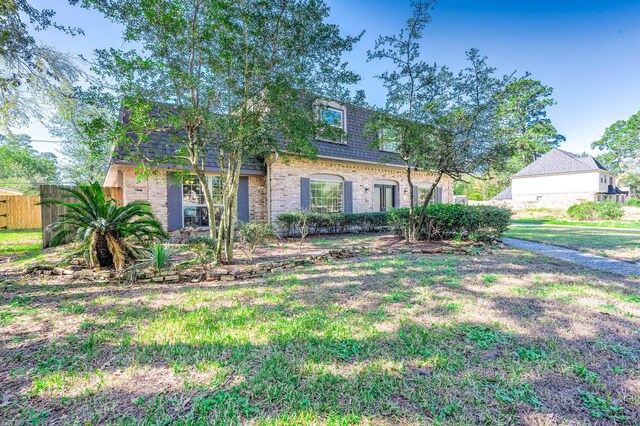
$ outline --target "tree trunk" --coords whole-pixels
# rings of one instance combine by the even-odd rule
[[[406,162],[407,180],[409,187],[410,200],[409,213],[409,226],[407,238],[408,242],[414,242],[416,237],[415,232],[416,228],[415,205],[417,201],[414,197],[414,185],[411,178],[411,166]]]
[[[437,186],[441,180],[443,173],[439,172],[437,176],[436,180],[432,185],[422,205],[422,208],[416,219],[416,227],[415,231],[418,235],[422,232],[426,222],[426,207],[429,203],[432,198]],[[429,235],[429,232],[426,234]]]
[[[233,245],[234,241],[235,228],[237,221],[237,212],[238,202],[237,197],[240,175],[240,170],[242,163],[241,156],[236,152],[232,152],[228,154],[226,169],[223,172],[222,182],[223,198],[223,208],[220,226],[218,229],[218,238],[216,251],[219,259],[222,259],[222,253],[224,252],[224,258],[227,264],[233,263],[234,257],[234,249]]]
[[[107,240],[105,235],[95,230],[96,234],[95,236],[96,240],[95,244],[96,256],[97,260],[100,267],[110,267],[114,266],[113,257],[112,253],[109,250]]]

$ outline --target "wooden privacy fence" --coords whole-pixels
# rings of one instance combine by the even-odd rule
[[[57,205],[48,204],[40,206],[41,216],[41,221],[43,248],[49,247],[53,236],[52,232],[47,231],[47,227],[58,220],[59,216],[67,211],[65,207]],[[67,192],[62,190],[63,187],[55,185],[40,185],[40,200],[49,200],[54,199],[66,202],[75,202],[75,199],[69,196]],[[123,198],[122,188],[112,187],[103,187],[103,192],[106,198],[110,198],[116,200],[118,204],[122,204]]]
[[[41,211],[38,205],[40,201],[40,197],[36,196],[18,195],[0,195],[0,230],[5,229],[37,229],[41,227]]]

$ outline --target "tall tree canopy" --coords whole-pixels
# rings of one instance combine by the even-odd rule
[[[39,10],[33,7],[25,0],[3,0],[0,4],[0,130],[7,133],[11,127],[19,127],[27,124],[32,117],[42,120],[45,114],[45,106],[50,104],[52,96],[62,96],[66,87],[70,87],[80,76],[80,72],[71,56],[39,43],[29,31],[38,31],[52,27],[73,35],[81,33],[80,29],[59,25],[53,19],[55,12],[50,9]],[[28,18],[28,23],[22,20],[21,13]]]
[[[38,152],[32,148],[30,136],[24,135],[13,135],[10,137],[0,135],[0,186],[16,189],[29,194],[38,194],[38,189],[40,184],[52,184],[58,182],[57,160],[54,154]]]
[[[499,130],[507,142],[512,153],[510,172],[514,173],[534,161],[541,155],[556,147],[565,140],[564,136],[560,135],[547,116],[547,108],[556,104],[552,96],[553,90],[550,86],[545,86],[538,81],[525,76],[514,81],[507,85],[496,109],[496,119],[500,124]]]
[[[213,197],[206,182],[204,159],[209,152],[217,153],[222,171],[222,219],[217,231],[219,255],[224,251],[227,262],[233,262],[233,237],[237,216],[237,193],[241,165],[251,156],[265,156],[276,150],[313,155],[315,151],[311,141],[317,132],[332,131],[321,127],[311,104],[320,97],[347,101],[350,95],[344,86],[359,81],[341,59],[343,52],[349,50],[359,37],[342,37],[337,26],[326,23],[330,8],[321,0],[159,0],[151,2],[139,0],[81,0],[83,6],[96,8],[112,20],[124,26],[123,39],[141,47],[136,50],[111,50],[98,52],[99,72],[114,84],[111,88],[122,100],[126,113],[126,127],[121,134],[135,134],[134,140],[142,144],[155,130],[172,134],[172,141],[181,147],[167,158],[157,158],[152,162],[191,166],[201,184],[211,213],[215,210]],[[133,145],[130,153],[145,165],[153,165]],[[131,139],[123,139],[123,143],[132,144]]]
[[[369,130],[381,135],[382,143],[395,143],[396,154],[405,164],[408,185],[411,191],[409,239],[418,237],[425,222],[424,211],[416,215],[412,176],[412,170],[421,169],[434,173],[434,182],[426,197],[420,201],[424,206],[429,203],[440,180],[445,176],[457,179],[469,174],[482,174],[504,160],[508,151],[504,140],[497,130],[495,115],[506,85],[512,80],[510,76],[496,77],[494,68],[487,65],[485,57],[475,48],[467,52],[468,67],[456,74],[445,67],[430,64],[420,58],[420,43],[426,26],[430,20],[429,13],[432,3],[428,1],[415,1],[412,17],[407,21],[407,26],[396,35],[380,37],[376,42],[374,50],[369,52],[369,60],[382,60],[391,67],[379,76],[387,90],[387,106],[372,118],[368,125]]]
[[[602,163],[612,171],[621,174],[620,180],[623,185],[627,185],[631,189],[631,193],[634,197],[638,197],[640,190],[640,112],[637,112],[626,120],[621,120],[617,121],[607,128],[602,136],[599,140],[592,143],[592,149],[598,149],[604,153],[597,157]]]

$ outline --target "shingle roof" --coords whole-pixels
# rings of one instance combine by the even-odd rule
[[[521,177],[561,173],[584,172],[602,170],[607,170],[596,160],[590,156],[581,157],[559,149],[553,149],[541,157],[518,172],[512,177]]]
[[[319,157],[329,157],[347,160],[396,165],[403,165],[402,161],[394,155],[380,150],[372,146],[376,136],[365,132],[365,126],[372,114],[372,110],[351,104],[347,104],[347,136],[346,144],[329,142],[318,140],[314,140]],[[118,164],[132,164],[137,156],[141,156],[152,159],[165,158],[176,153],[180,145],[172,140],[172,136],[167,133],[157,132],[149,135],[144,143],[128,146],[118,146],[112,156],[112,162]],[[251,170],[257,172],[264,172],[265,166],[263,160],[258,158],[251,158],[244,161],[243,170]],[[209,152],[206,159],[206,166],[208,170],[215,171],[219,169],[217,152]]]
[[[511,200],[512,198],[512,188],[513,187],[509,186],[491,199],[493,200]]]

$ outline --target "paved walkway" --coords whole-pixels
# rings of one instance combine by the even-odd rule
[[[640,266],[632,263],[606,258],[583,252],[551,245],[511,238],[501,238],[505,244],[514,248],[526,250],[541,254],[550,257],[566,261],[592,269],[606,272],[618,275],[627,276],[631,275],[640,276]]]

